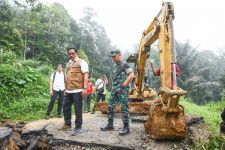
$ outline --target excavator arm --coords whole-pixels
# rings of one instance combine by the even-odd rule
[[[160,50],[160,56],[161,74],[160,79],[161,83],[160,87],[166,87],[170,88],[171,82],[173,82],[175,88],[176,86],[176,73],[173,77],[173,81],[171,81],[171,72],[170,65],[173,64],[175,70],[176,58],[175,56],[174,39],[173,29],[174,9],[172,3],[166,2],[167,3],[163,3],[163,7],[162,8],[158,14],[153,20],[145,31],[143,32],[141,40],[139,46],[137,58],[136,62],[137,70],[135,83],[135,87],[132,90],[132,92],[130,92],[129,99],[146,99],[152,96],[155,96],[155,92],[152,90],[148,90],[150,93],[146,95],[145,93],[144,82],[145,71],[147,58],[150,52],[151,46],[156,40],[159,40]],[[173,73],[175,73],[174,69]],[[129,58],[128,61],[129,63]]]

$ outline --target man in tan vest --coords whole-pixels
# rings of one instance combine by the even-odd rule
[[[70,59],[67,65],[66,72],[65,96],[64,105],[63,104],[64,119],[64,125],[58,130],[64,130],[64,131],[71,128],[71,107],[74,102],[75,108],[75,115],[76,113],[75,126],[74,130],[71,134],[75,136],[81,133],[82,121],[82,95],[83,97],[86,91],[86,87],[88,79],[88,65],[86,61],[78,57],[77,50],[76,48],[69,48],[68,51],[68,56]]]

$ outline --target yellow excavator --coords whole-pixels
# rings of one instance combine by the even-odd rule
[[[174,8],[172,2],[164,2],[160,11],[150,24],[148,28],[143,32],[139,47],[138,53],[135,58],[135,55],[129,56],[127,60],[129,62],[134,62],[137,69],[135,83],[133,89],[131,89],[129,95],[129,99],[133,99],[140,100],[147,99],[155,95],[154,90],[145,87],[144,84],[145,73],[146,63],[148,57],[151,51],[151,46],[154,42],[158,40],[159,44],[160,73],[160,94],[158,99],[151,101],[147,122],[145,124],[145,128],[152,138],[160,140],[161,139],[181,139],[185,138],[187,131],[187,127],[184,114],[184,107],[179,104],[179,100],[180,96],[185,95],[186,91],[183,90],[177,86],[176,73],[176,54],[175,47],[173,23],[174,17]]]
[[[150,24],[147,29],[143,32],[139,47],[138,53],[136,55],[132,55],[128,57],[127,62],[131,63],[135,63],[136,71],[136,78],[132,89],[130,90],[128,98],[132,101],[128,103],[129,107],[129,112],[134,113],[148,113],[148,118],[145,124],[146,133],[147,131],[153,139],[161,140],[164,139],[184,139],[187,133],[187,127],[185,119],[184,111],[184,107],[179,104],[179,98],[187,93],[177,86],[176,73],[176,54],[174,40],[173,19],[174,21],[174,8],[172,2],[164,2],[160,11]],[[160,73],[160,95],[153,100],[149,100],[156,95],[156,92],[148,86],[146,86],[144,81],[145,77],[145,71],[147,59],[151,51],[151,45],[158,40],[159,44]],[[107,103],[101,104],[99,103],[97,107],[103,112],[107,112]],[[120,108],[115,108],[118,110]]]
[[[184,139],[187,133],[187,127],[185,119],[184,111],[184,107],[179,104],[179,98],[187,93],[177,86],[176,77],[176,54],[175,47],[173,23],[174,15],[174,8],[172,2],[164,2],[161,10],[157,16],[153,20],[147,29],[143,32],[143,36],[140,43],[138,61],[140,61],[138,70],[142,70],[144,66],[142,62],[141,53],[145,53],[146,50],[151,49],[149,48],[157,39],[159,43],[160,72],[160,95],[158,100],[153,102],[151,105],[148,116],[148,120],[145,124],[146,131],[150,134],[152,138],[157,139]],[[143,73],[139,73],[137,77],[143,78]],[[139,72],[144,72],[143,70]]]

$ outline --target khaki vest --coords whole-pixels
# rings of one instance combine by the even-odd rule
[[[78,58],[78,60],[77,61],[72,63],[71,65],[67,67],[66,74],[66,90],[70,90],[83,89],[84,87],[84,75],[81,70],[81,66],[80,64],[82,59]]]

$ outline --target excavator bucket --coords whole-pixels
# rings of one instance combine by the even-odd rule
[[[163,106],[161,103],[155,102],[157,103],[153,103],[150,109],[148,120],[145,124],[145,128],[147,133],[154,139],[159,140],[168,139],[172,140],[173,139],[179,140],[184,139],[187,133],[187,128],[184,114],[184,110],[183,106],[179,105],[179,111],[176,113],[167,113],[164,111],[163,110]]]
[[[184,107],[178,104],[179,98],[182,94],[183,95],[187,93],[181,89],[177,90],[173,90],[163,89],[160,91],[163,91],[159,100],[151,104],[150,111],[149,109],[148,119],[145,125],[146,132],[154,139],[158,140],[162,140],[167,139],[172,140],[174,139],[179,140],[184,139],[187,133],[187,127],[184,112]]]

